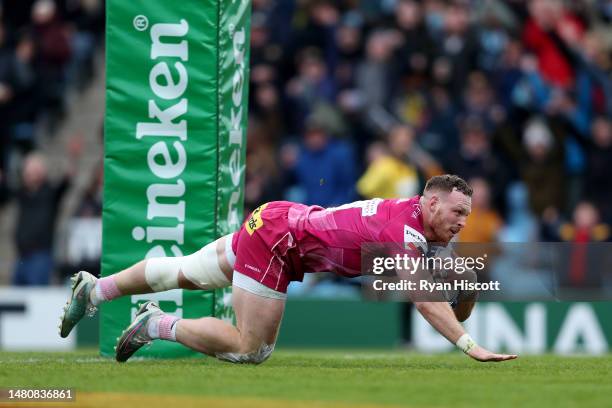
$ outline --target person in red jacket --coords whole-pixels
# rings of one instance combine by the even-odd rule
[[[538,61],[538,70],[546,81],[555,86],[567,88],[574,84],[574,73],[571,64],[564,51],[566,46],[576,42],[583,36],[584,28],[578,19],[564,8],[562,2],[554,0],[530,0],[529,5],[529,12],[530,16],[523,29],[522,38],[526,48],[534,53]]]

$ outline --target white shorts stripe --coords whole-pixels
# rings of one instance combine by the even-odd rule
[[[284,300],[287,298],[287,294],[272,289],[255,280],[250,277],[243,274],[237,271],[234,271],[232,285],[240,288],[246,291],[262,297],[276,299]]]

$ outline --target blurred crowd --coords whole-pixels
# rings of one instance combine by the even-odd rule
[[[12,283],[18,285],[42,285],[50,283],[53,271],[61,268],[56,255],[57,220],[60,213],[62,200],[74,179],[83,144],[82,137],[77,135],[67,143],[62,175],[53,178],[43,146],[60,142],[57,135],[70,111],[69,97],[84,91],[94,78],[96,53],[104,41],[104,2],[99,0],[0,0],[0,210],[9,202],[15,202],[17,210],[13,234],[16,262],[11,274]],[[91,187],[84,194],[73,218],[78,219],[82,213],[99,218],[101,214],[101,198],[96,196],[100,177],[94,174]],[[90,203],[94,196],[96,203]]]
[[[474,188],[473,212],[459,239],[466,242],[567,242],[572,286],[602,285],[602,277],[592,280],[578,267],[584,243],[610,241],[612,217],[612,58],[612,0],[252,0],[250,87],[245,199],[245,214],[263,202],[284,199],[329,207],[359,199],[403,197],[418,194],[429,176],[451,172],[466,178]],[[66,87],[87,81],[94,45],[103,33],[103,17],[98,0],[33,1],[3,0],[0,67],[0,106],[3,146],[27,150],[36,140],[31,126],[43,117],[61,114]]]
[[[612,218],[612,72],[612,1],[586,0],[480,0],[286,1],[254,0],[252,17],[250,118],[247,152],[246,210],[268,200],[285,199],[326,206],[375,197],[390,198],[418,194],[429,176],[448,172],[462,176],[474,186],[473,212],[459,240],[469,242],[514,242],[559,241],[577,243],[609,241]],[[576,279],[577,286],[590,284],[585,280]]]
[[[426,177],[448,171],[476,181],[485,205],[498,214],[500,226],[513,216],[512,187],[520,183],[525,187],[526,211],[539,221],[570,216],[580,201],[589,200],[605,221],[612,217],[612,188],[606,174],[606,159],[611,144],[612,84],[610,68],[612,2],[544,0],[511,1],[479,0],[306,1],[302,2],[255,0],[253,6],[251,46],[251,95],[247,174],[247,204],[250,208],[271,198],[293,197],[309,204],[335,205],[361,197],[396,197],[418,193]]]

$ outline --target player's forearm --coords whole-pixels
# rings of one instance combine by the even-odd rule
[[[455,344],[460,337],[465,334],[465,330],[458,321],[449,305],[445,302],[423,302],[415,302],[415,306],[417,309],[423,316],[435,329],[452,343]]]
[[[461,350],[472,358],[479,361],[502,361],[516,359],[517,355],[510,355],[493,353],[476,344],[470,336],[466,334],[463,328],[456,319],[449,305],[444,302],[414,302],[417,309],[434,328],[450,341],[458,346]]]

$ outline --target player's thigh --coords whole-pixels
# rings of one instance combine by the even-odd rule
[[[233,286],[232,292],[232,300],[233,306],[236,316],[236,324],[241,336],[243,342],[243,346],[249,349],[258,349],[262,343],[269,345],[273,345],[276,341],[278,333],[285,307],[285,299],[277,299],[265,297],[249,292],[237,286]]]

